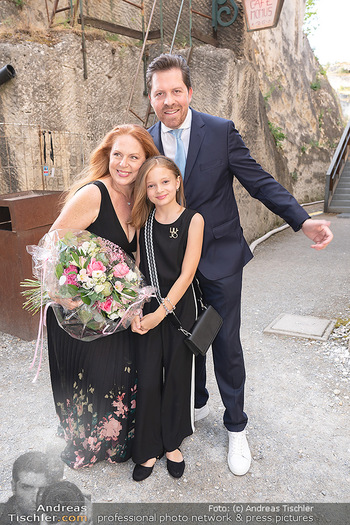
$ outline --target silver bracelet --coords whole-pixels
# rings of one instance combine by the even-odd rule
[[[161,298],[161,303],[165,310],[167,315],[171,313],[175,310],[175,305],[174,307],[168,298]],[[172,307],[172,309],[168,309],[168,308],[165,303],[165,300],[167,300],[170,304]]]
[[[164,299],[164,300],[168,302],[170,304],[172,308],[171,312],[173,312],[176,308],[177,307],[173,305],[168,296]]]

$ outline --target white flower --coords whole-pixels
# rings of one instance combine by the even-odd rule
[[[109,314],[108,316],[111,320],[115,320],[119,318],[119,315],[118,314],[114,312],[114,313]]]
[[[78,276],[77,274],[77,280],[81,282],[87,282],[89,279],[86,269],[81,269],[79,272]]]
[[[59,280],[59,285],[61,286],[65,284],[67,279],[65,275],[62,275]]]
[[[83,285],[82,285],[84,289],[89,289],[93,288],[94,284],[92,279],[88,277],[87,278],[87,279],[84,283],[83,281]]]
[[[90,244],[90,242],[86,241],[85,242],[84,241],[80,247],[85,254],[87,254],[89,250]]]
[[[104,282],[106,278],[104,272],[101,270],[93,270],[92,273],[92,278],[96,280],[102,281]]]
[[[95,292],[97,293],[101,293],[104,289],[104,284],[97,284],[99,285],[95,285],[94,288]]]
[[[124,276],[125,279],[130,282],[137,279],[137,277],[138,277],[136,273],[131,270]]]

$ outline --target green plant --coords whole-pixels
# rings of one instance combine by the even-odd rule
[[[295,183],[298,180],[299,176],[298,172],[295,169],[294,171],[290,173],[292,179]]]
[[[114,41],[118,42],[120,39],[118,34],[109,32],[106,32],[106,39],[109,41]]]
[[[304,145],[302,146],[301,147],[301,153],[304,154],[306,153],[307,149],[308,148]]]
[[[323,110],[321,110],[320,115],[318,117],[318,122],[319,128],[320,130],[323,126],[323,122],[324,114]]]
[[[282,131],[282,128],[279,127],[272,123],[273,122],[268,121],[268,125],[271,132],[275,141],[277,147],[281,148],[283,140],[285,140],[286,136]]]
[[[273,86],[270,87],[270,88],[264,96],[263,96],[265,103],[267,103],[272,94],[276,88],[277,87],[273,85]]]
[[[344,318],[339,318],[337,319],[335,324],[335,328],[339,328],[341,326],[346,326],[350,324],[350,316],[349,318],[342,319]]]
[[[306,35],[310,35],[311,34],[316,30],[319,25],[319,22],[317,16],[316,4],[317,0],[306,0],[305,9],[304,19],[303,30]]]
[[[317,76],[316,79],[316,80],[310,84],[311,89],[315,91],[319,90],[321,88],[321,84],[319,79],[318,78]]]
[[[335,149],[337,145],[334,141],[329,139],[328,142],[328,148],[331,149]]]
[[[313,147],[320,148],[320,144],[319,141],[317,141],[311,140],[310,142],[310,146]]]
[[[12,0],[12,1],[17,7],[22,8],[23,8],[23,7],[25,4],[25,0]]]

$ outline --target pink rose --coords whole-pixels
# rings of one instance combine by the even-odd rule
[[[100,261],[98,261],[93,257],[87,267],[87,273],[90,277],[91,276],[93,271],[100,271],[104,272],[106,269],[102,262]]]
[[[111,313],[113,300],[112,301],[112,297],[108,297],[104,302],[99,302],[98,304],[99,308],[107,313]]]
[[[129,268],[127,264],[125,263],[118,263],[114,268],[113,275],[116,277],[122,277],[128,273],[129,273]]]
[[[67,284],[79,286],[78,285],[76,274],[70,274],[68,275],[67,276],[67,281],[66,279]]]
[[[64,275],[67,275],[71,273],[71,272],[76,273],[78,273],[78,269],[75,265],[71,264],[65,269],[64,270]]]

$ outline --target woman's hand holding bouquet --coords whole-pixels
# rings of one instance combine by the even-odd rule
[[[128,327],[132,319],[141,312],[143,305],[153,294],[153,288],[145,285],[144,279],[133,260],[118,246],[109,241],[84,230],[54,230],[45,235],[37,246],[28,246],[27,251],[33,256],[33,271],[36,281],[27,280],[23,285],[29,289],[23,292],[28,298],[24,306],[35,312],[46,303],[53,307],[58,323],[73,337],[86,341],[111,334]]]

